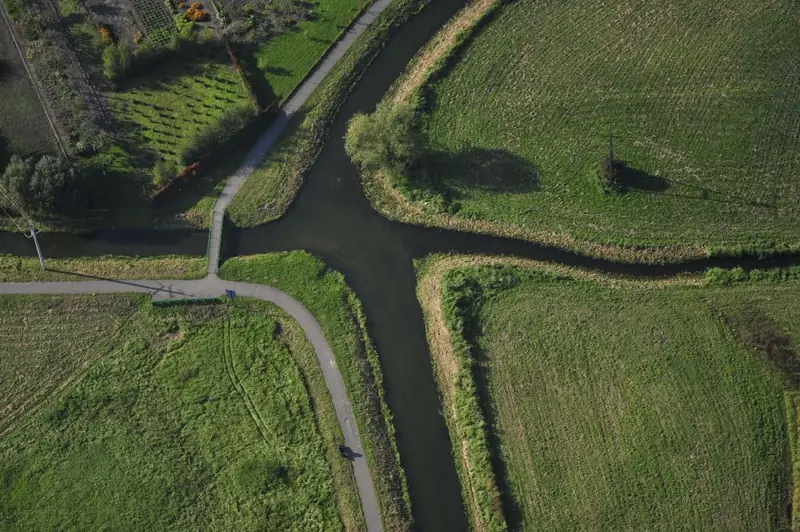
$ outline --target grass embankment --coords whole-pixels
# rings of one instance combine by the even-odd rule
[[[303,177],[313,164],[321,150],[330,127],[337,111],[363,72],[376,56],[395,30],[426,4],[428,0],[394,0],[354,43],[300,110],[280,139],[247,180],[229,207],[227,212],[234,224],[243,227],[252,227],[277,219],[285,213],[301,186]]]
[[[133,279],[147,279],[151,280],[168,279],[200,279],[206,276],[206,257],[180,256],[144,257],[140,258],[111,256],[92,258],[46,259],[47,270],[42,272],[37,257],[0,256],[0,282],[61,281],[85,281],[89,277],[118,280]]]
[[[800,191],[797,122],[800,45],[794,13],[786,4],[765,6],[751,0],[700,5],[686,1],[644,8],[628,1],[601,5],[592,0],[554,5],[527,0],[503,5],[486,24],[478,23],[493,3],[486,1],[483,14],[474,5],[463,12],[459,38],[437,37],[440,45],[426,48],[393,94],[420,106],[429,143],[429,169],[448,204],[445,210],[430,209],[420,202],[409,204],[412,191],[391,189],[385,179],[370,178],[372,201],[392,217],[423,223],[531,239],[594,254],[633,260],[679,259],[706,254],[765,253],[796,250],[800,247],[793,229],[800,221],[796,197]],[[608,148],[608,127],[614,127],[614,156],[625,163],[625,193],[606,195],[598,187],[597,169]]]
[[[421,266],[418,293],[424,309],[433,360],[456,452],[466,505],[477,530],[504,530],[504,509],[512,528],[557,530],[628,529],[752,530],[785,528],[788,480],[785,390],[796,390],[800,382],[800,366],[793,346],[800,342],[800,329],[792,311],[800,302],[800,286],[796,283],[745,282],[742,273],[713,272],[705,280],[698,278],[650,283],[611,278],[519,260],[451,257],[427,261]],[[785,276],[781,272],[762,272],[752,278],[771,282]],[[496,485],[509,486],[498,505]],[[784,277],[797,279],[797,270]]]
[[[62,395],[45,402],[38,411],[17,419],[0,441],[0,467],[4,481],[0,486],[0,521],[4,529],[194,529],[206,527],[229,530],[312,530],[364,529],[357,494],[348,464],[337,456],[336,443],[342,437],[314,353],[298,325],[271,304],[245,300],[224,304],[153,307],[143,296],[110,296],[0,297],[3,313],[2,396],[14,398],[2,416],[32,408],[28,401],[60,390]]]
[[[411,511],[406,482],[395,441],[391,414],[383,398],[382,375],[378,358],[366,329],[366,319],[360,304],[355,295],[347,286],[341,274],[327,269],[321,261],[304,252],[291,252],[235,258],[225,261],[218,274],[224,279],[267,284],[283,290],[303,303],[318,321],[332,349],[343,378],[356,418],[361,439],[372,474],[386,530],[410,530]]]

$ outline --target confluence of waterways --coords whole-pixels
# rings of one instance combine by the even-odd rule
[[[372,64],[340,110],[324,148],[290,211],[283,219],[254,229],[239,230],[227,225],[223,234],[223,257],[302,249],[322,258],[331,268],[341,271],[362,302],[383,369],[388,405],[392,409],[403,466],[407,474],[416,529],[425,531],[464,530],[468,529],[448,433],[441,412],[427,347],[421,310],[416,299],[413,260],[437,252],[475,253],[518,256],[613,273],[652,277],[663,277],[686,272],[699,272],[711,266],[757,268],[791,265],[800,262],[795,256],[767,260],[747,259],[707,259],[668,265],[633,265],[592,258],[528,242],[407,225],[390,221],[377,214],[363,195],[359,175],[345,153],[343,139],[348,121],[355,112],[371,112],[417,50],[464,4],[462,0],[435,0],[400,29]],[[44,234],[40,238],[46,257],[67,257],[107,255],[150,256],[169,254],[205,254],[208,235],[204,232],[135,231],[113,230],[80,235]],[[0,249],[4,254],[35,255],[32,244],[19,234],[0,233]]]

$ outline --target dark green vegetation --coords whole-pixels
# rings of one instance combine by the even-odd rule
[[[0,440],[0,526],[5,530],[169,529],[272,530],[333,530],[362,527],[358,498],[348,465],[336,455],[335,443],[342,437],[314,355],[299,326],[272,305],[254,301],[154,307],[141,296],[17,296],[0,298],[2,310],[2,391],[10,410],[3,409],[1,421],[5,434]]]
[[[794,309],[800,305],[800,287],[795,283],[746,283],[728,287],[618,283],[614,286],[601,282],[569,279],[538,271],[495,267],[453,269],[444,277],[442,305],[460,367],[454,386],[456,422],[472,448],[484,449],[487,441],[494,450],[492,456],[468,464],[473,476],[499,474],[498,485],[507,487],[502,504],[512,528],[551,530],[642,529],[653,530],[779,530],[787,527],[788,490],[790,485],[784,392],[800,386],[800,365],[795,346],[800,345],[800,330]],[[764,274],[762,280],[777,280],[781,276]]]
[[[356,41],[296,115],[281,138],[248,179],[229,207],[228,213],[235,224],[244,227],[251,227],[274,220],[282,216],[293,200],[302,183],[303,177],[313,164],[322,147],[336,112],[362,74],[398,27],[426,4],[428,0],[394,0]],[[286,40],[292,37],[288,34],[280,38]]]
[[[305,305],[318,321],[332,349],[343,378],[358,424],[359,431],[371,471],[386,530],[408,530],[410,526],[410,505],[407,488],[395,442],[391,415],[383,399],[382,375],[377,355],[366,330],[366,320],[359,302],[353,292],[347,287],[341,274],[327,269],[321,261],[304,252],[290,252],[229,259],[221,266],[219,274],[222,278],[270,285],[285,291]]]
[[[275,2],[223,3],[212,1],[194,9],[190,3],[154,0],[108,0],[99,6],[78,0],[57,0],[53,7],[43,0],[23,5],[4,0],[23,39],[31,42],[32,60],[56,111],[54,115],[77,173],[91,175],[82,186],[87,190],[84,209],[93,214],[93,222],[53,208],[41,214],[51,227],[80,228],[109,224],[187,226],[205,225],[205,209],[214,199],[218,183],[242,158],[242,137],[230,141],[234,149],[215,150],[233,134],[252,121],[256,112],[280,104],[303,79],[329,47],[366,5],[363,0],[338,0],[334,2]],[[226,165],[226,173],[216,171],[217,165]],[[174,191],[188,188],[186,195]]]
[[[11,39],[11,35],[5,30],[5,26],[0,19],[0,172],[2,172],[9,159],[11,153],[26,155],[49,152],[56,149],[52,131],[47,121],[43,110]]]
[[[687,244],[747,249],[786,249],[796,246],[800,211],[796,199],[800,193],[800,103],[800,41],[795,10],[790,3],[661,1],[644,5],[629,0],[606,5],[593,0],[565,3],[522,1],[505,4],[476,28],[418,97],[429,141],[428,173],[436,177],[435,191],[447,202],[433,207],[434,214],[454,211],[461,220],[496,224],[489,230],[536,238],[553,233],[595,242],[655,246]],[[608,131],[614,127],[614,153],[622,186],[619,194],[605,194],[597,184],[598,169],[608,153]],[[415,186],[430,194],[427,179]]]

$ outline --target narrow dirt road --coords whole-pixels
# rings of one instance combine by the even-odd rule
[[[66,282],[0,283],[0,294],[6,295],[21,294],[58,294],[149,293],[155,301],[173,299],[194,299],[225,296],[226,290],[233,290],[237,296],[249,297],[273,303],[285,311],[299,324],[314,350],[331,397],[344,438],[344,445],[350,449],[353,468],[368,532],[382,531],[381,516],[369,469],[360,440],[351,405],[348,399],[342,377],[336,365],[332,350],[315,318],[301,303],[284,292],[269,286],[223,280],[212,274],[199,280],[147,280],[125,281],[99,280]]]

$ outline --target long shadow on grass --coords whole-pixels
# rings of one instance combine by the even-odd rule
[[[472,147],[453,154],[445,153],[436,153],[429,155],[427,164],[438,182],[468,188],[503,193],[523,193],[539,190],[539,171],[531,162],[505,150],[477,148]],[[456,198],[458,193],[453,193]]]
[[[266,109],[277,102],[277,98],[271,85],[267,80],[258,65],[258,61],[255,53],[258,48],[254,45],[241,45],[234,51],[242,67],[243,74],[254,91],[258,104],[262,109]],[[290,75],[288,71],[279,67],[267,67],[266,71],[280,71],[277,75]]]

